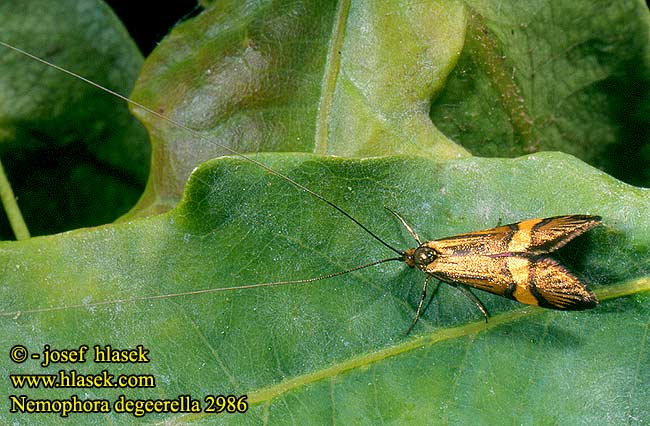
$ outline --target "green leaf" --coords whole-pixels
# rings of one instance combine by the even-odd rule
[[[540,150],[558,150],[572,154],[630,183],[650,186],[650,174],[646,166],[650,160],[648,137],[650,130],[650,90],[648,42],[650,38],[648,6],[643,1],[530,1],[522,2],[470,1],[466,3],[468,17],[466,42],[457,66],[450,75],[444,90],[432,104],[431,119],[442,132],[476,155],[489,156],[514,156]]]
[[[307,1],[299,2],[272,1],[268,2],[225,2],[210,9],[195,19],[179,25],[148,58],[133,95],[135,100],[199,132],[205,140],[189,139],[187,131],[171,125],[138,108],[134,109],[152,135],[154,167],[149,185],[138,209],[158,211],[176,205],[190,172],[201,162],[220,155],[231,154],[224,146],[241,152],[280,151],[301,151],[344,156],[371,156],[395,154],[415,154],[445,159],[468,155],[466,151],[440,133],[427,117],[431,99],[442,88],[462,49],[466,22],[465,8],[459,2],[415,2],[398,11],[388,4]]]
[[[523,421],[538,424],[567,421],[610,419],[612,425],[634,418],[647,419],[647,343],[650,279],[648,191],[628,186],[564,154],[539,154],[512,160],[473,158],[442,163],[427,159],[397,158],[350,160],[298,155],[266,155],[255,158],[330,197],[399,249],[414,244],[383,206],[397,208],[424,238],[437,238],[530,217],[574,213],[600,213],[605,224],[564,248],[562,257],[604,300],[594,311],[566,313],[525,306],[496,296],[479,293],[493,318],[486,324],[474,305],[455,289],[442,284],[412,336],[403,335],[412,319],[424,276],[402,264],[390,264],[317,283],[173,297],[164,295],[271,281],[314,277],[393,255],[330,207],[243,160],[221,159],[205,163],[191,177],[183,203],[164,216],[2,245],[4,269],[1,303],[4,348],[20,343],[37,352],[46,344],[61,348],[109,344],[119,349],[143,344],[152,354],[147,365],[74,365],[78,372],[146,373],[157,376],[156,389],[88,389],[88,398],[172,398],[187,393],[198,399],[213,393],[248,394],[251,407],[246,417],[198,415],[190,423],[257,422],[314,424],[326,421],[374,424],[380,421],[423,424],[434,418],[456,424]],[[3,378],[12,373],[56,372],[69,364],[40,369],[30,360],[23,365],[3,364]],[[33,398],[67,398],[78,390],[20,390]],[[83,423],[105,423],[106,416],[83,416]],[[117,423],[133,420],[126,414],[107,415]],[[56,415],[40,415],[44,423],[59,421]],[[625,403],[602,395],[627,395]],[[160,415],[154,420],[177,419],[177,415]],[[4,382],[5,394],[17,393]]]
[[[126,105],[116,102],[115,98],[61,72],[3,48],[0,58],[0,154],[32,234],[45,234],[110,222],[133,206],[139,197],[147,177],[150,151],[143,128],[129,115]],[[0,2],[0,38],[5,42],[20,48],[119,92],[128,93],[142,65],[142,57],[121,24],[105,4],[92,0],[67,0],[61,1],[29,0]],[[2,235],[14,237],[3,218]]]
[[[488,55],[500,43],[480,47],[477,31],[490,37],[500,34],[500,22],[510,31],[506,7],[449,2],[407,3],[383,7],[356,2],[332,3],[278,2],[219,2],[205,14],[179,27],[149,60],[134,97],[202,134],[203,139],[152,118],[146,124],[155,140],[149,187],[132,215],[171,210],[149,218],[0,245],[3,269],[0,278],[1,347],[7,352],[17,343],[36,353],[46,344],[56,349],[109,344],[120,349],[144,345],[152,358],[148,364],[62,364],[41,368],[36,361],[0,363],[3,376],[75,370],[81,374],[153,374],[156,388],[118,389],[16,389],[5,379],[0,400],[23,393],[33,399],[117,399],[121,393],[132,399],[176,399],[182,393],[202,402],[206,394],[248,395],[248,414],[150,414],[143,421],[177,424],[356,424],[641,423],[649,421],[648,327],[650,315],[650,248],[649,190],[628,185],[566,153],[540,153],[513,159],[471,158],[463,147],[505,134],[495,154],[515,155],[527,149],[529,141],[513,122],[513,104],[500,100],[504,75],[485,70],[499,58]],[[492,315],[487,325],[473,304],[451,287],[441,284],[413,333],[406,337],[425,277],[397,261],[315,283],[216,291],[244,285],[318,277],[394,255],[329,206],[246,160],[234,158],[207,159],[225,152],[218,144],[249,150],[305,152],[259,154],[253,158],[332,200],[400,250],[413,245],[410,237],[383,207],[395,208],[428,240],[530,218],[579,213],[603,215],[603,225],[570,243],[557,256],[588,283],[603,303],[586,312],[560,312],[525,306],[497,296],[476,292]],[[599,28],[617,25],[624,16],[639,25],[638,35],[620,34],[621,39],[645,39],[647,14],[636,2],[621,2],[621,16],[595,9],[585,16],[586,1],[573,9],[546,1],[525,18],[532,29],[514,46],[525,52],[549,39],[562,59],[573,58],[570,44],[556,44],[557,34],[575,27],[572,15]],[[586,129],[625,128],[627,133],[613,132],[616,146],[632,146],[632,123],[645,119],[640,95],[632,122],[614,118],[601,124],[602,91],[587,90],[576,95],[566,110],[539,109],[582,135]],[[70,414],[69,422],[83,424],[128,424],[142,421],[129,414]],[[575,74],[567,67],[543,78],[548,90],[521,91],[525,108]],[[58,414],[14,414],[0,409],[1,422],[61,423]],[[644,80],[648,67],[635,61],[636,70],[616,68],[628,87]],[[530,135],[552,137],[552,128],[534,128]],[[513,84],[535,84],[534,72],[527,81],[517,73]],[[559,13],[565,27],[545,30]],[[381,158],[335,158],[313,153],[354,157],[385,156]]]

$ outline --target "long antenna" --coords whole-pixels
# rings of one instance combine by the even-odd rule
[[[232,291],[255,288],[307,283],[324,280],[357,271],[391,261],[403,261],[403,257],[396,257],[379,260],[342,271],[312,278],[304,279],[259,283],[233,287],[213,288],[185,292],[157,295],[143,296],[121,299],[117,299],[92,303],[84,303],[80,304],[66,305],[9,312],[0,312],[0,317],[16,317],[24,314],[28,314],[59,311],[70,309],[89,308],[100,306],[115,304],[161,299],[228,291]]]
[[[0,40],[0,45],[60,71],[73,77],[85,82],[130,104],[136,106],[161,119],[186,131],[196,138],[210,142],[226,150],[232,154],[240,157],[283,179],[292,185],[305,192],[324,202],[338,211],[356,224],[383,245],[397,254],[401,255],[401,251],[393,247],[382,239],[349,213],[329,200],[280,172],[275,170],[252,158],[216,141],[209,141],[196,131],[150,108],[119,93],[105,87],[80,75],[50,62],[21,49],[6,43]]]

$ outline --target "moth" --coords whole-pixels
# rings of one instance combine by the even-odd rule
[[[404,262],[410,267],[420,269],[426,276],[414,318],[406,333],[411,330],[419,320],[430,280],[434,278],[456,287],[476,305],[487,321],[488,313],[478,298],[467,287],[485,291],[523,303],[548,308],[564,310],[579,310],[593,308],[598,304],[597,298],[576,276],[549,255],[576,237],[598,225],[601,221],[600,216],[584,215],[570,215],[528,220],[484,230],[423,242],[410,225],[396,212],[387,208],[401,223],[415,240],[419,246],[403,250],[398,250],[386,242],[349,213],[328,199],[298,182],[251,157],[219,143],[212,142],[233,154],[252,163],[327,204],[349,219],[380,243],[398,255],[322,276],[297,280],[281,281],[200,290],[189,292],[98,302],[91,305],[102,305],[121,302],[183,296],[194,294],[313,282],[335,277],[387,262],[396,261]],[[0,45],[57,69],[122,99],[186,131],[199,139],[204,139],[202,135],[186,126],[158,112],[72,72],[6,43],[0,41]],[[89,306],[84,305],[37,309],[22,312],[35,312]],[[1,313],[5,315],[16,313]]]
[[[526,304],[561,310],[581,310],[593,308],[599,303],[596,296],[574,275],[565,267],[548,255],[583,233],[600,224],[602,217],[589,215],[569,215],[527,220],[489,229],[423,242],[408,223],[396,212],[389,210],[394,214],[419,245],[415,248],[410,248],[402,252],[402,259],[406,264],[427,274],[414,320],[407,332],[411,330],[419,319],[430,279],[434,277],[458,288],[475,303],[487,321],[488,315],[483,305],[465,286],[485,291]]]

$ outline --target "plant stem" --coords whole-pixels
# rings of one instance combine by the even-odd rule
[[[30,238],[30,234],[22,216],[12,189],[1,162],[0,160],[0,199],[5,210],[11,226],[17,240],[21,240]]]

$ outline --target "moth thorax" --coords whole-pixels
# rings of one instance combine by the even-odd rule
[[[418,268],[422,269],[431,263],[437,258],[437,254],[435,250],[426,246],[422,245],[415,249],[413,256],[413,261]]]

